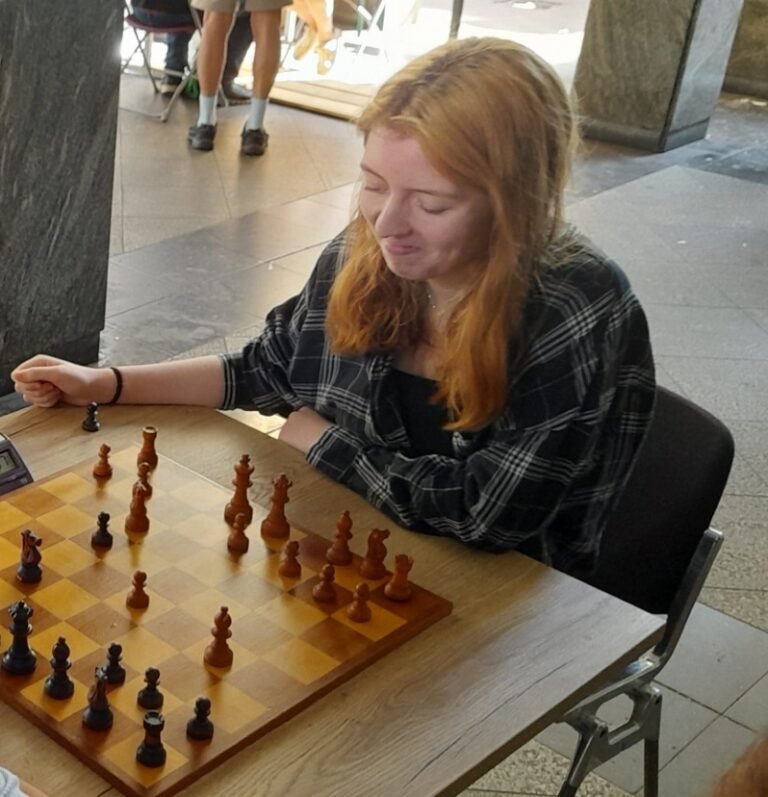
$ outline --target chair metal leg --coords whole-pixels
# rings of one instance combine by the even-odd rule
[[[659,748],[659,741],[657,737],[656,739],[646,739],[644,747],[644,797],[658,797]]]
[[[663,697],[660,691],[655,689],[652,701],[652,709],[649,713],[649,717],[644,744],[644,797],[658,797],[659,751],[660,727],[661,713]]]
[[[593,767],[593,749],[602,742],[609,729],[607,723],[594,716],[588,718],[588,723],[579,729],[579,741],[567,776],[558,793],[558,797],[574,797],[586,776]]]

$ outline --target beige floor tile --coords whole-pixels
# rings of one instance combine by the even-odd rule
[[[658,679],[663,684],[720,713],[730,706],[768,672],[768,634],[699,603],[694,609],[675,652]]]
[[[226,219],[226,216],[168,217],[133,217],[125,216],[123,220],[123,251],[128,252],[153,243],[183,235],[215,224]]]
[[[515,794],[556,795],[568,771],[569,760],[537,742],[531,741],[472,785],[472,789]],[[579,797],[627,797],[627,793],[592,773],[585,780],[579,791]]]
[[[701,594],[701,602],[710,607],[768,633],[768,590],[743,590],[732,587],[723,588],[705,587]]]
[[[724,717],[720,717],[663,769],[660,774],[660,794],[672,797],[699,797],[709,794],[717,777],[754,741],[756,734]]]
[[[220,182],[199,184],[194,190],[183,186],[153,185],[135,186],[123,185],[123,200],[124,214],[131,217],[150,216],[161,218],[176,217],[202,217],[207,218],[216,217],[222,220],[229,217],[229,208]]]
[[[726,716],[746,726],[759,733],[765,733],[768,729],[768,674],[759,681],[734,704],[726,711]]]

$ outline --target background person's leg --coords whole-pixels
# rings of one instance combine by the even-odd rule
[[[262,155],[268,144],[268,136],[264,128],[264,119],[269,95],[275,80],[279,66],[280,46],[280,25],[281,13],[280,8],[273,10],[251,12],[251,25],[254,41],[256,46],[253,65],[253,88],[250,111],[243,130],[241,146],[241,153],[248,155]]]
[[[208,151],[213,149],[216,127],[216,100],[227,49],[227,40],[234,17],[234,11],[218,11],[209,9],[205,11],[200,45],[197,58],[197,71],[200,88],[198,123],[188,130],[188,142],[193,149]]]
[[[221,84],[225,96],[232,102],[236,103],[249,101],[252,93],[234,82],[239,74],[242,63],[253,40],[251,28],[250,16],[249,12],[241,12],[236,17],[235,22],[229,35],[226,59]]]

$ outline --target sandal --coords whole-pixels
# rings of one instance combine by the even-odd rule
[[[323,43],[316,46],[315,50],[317,54],[317,66],[316,70],[318,75],[324,75],[328,74],[334,65],[338,49],[338,35],[337,35]]]
[[[311,49],[315,46],[317,34],[316,31],[306,25],[301,36],[294,46],[292,55],[293,55],[294,60],[300,60],[306,56]]]

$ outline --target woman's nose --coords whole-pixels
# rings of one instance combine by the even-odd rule
[[[381,237],[396,236],[400,236],[410,231],[410,222],[408,218],[407,208],[402,201],[390,196],[386,200],[382,206],[375,220],[374,228],[377,235]]]

